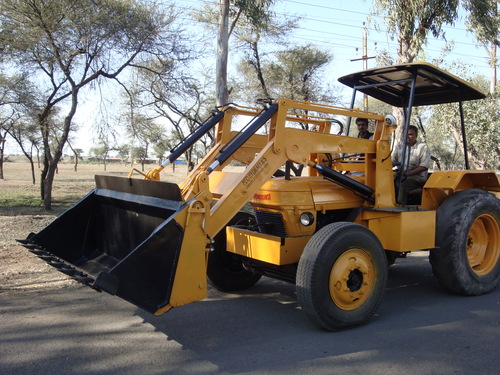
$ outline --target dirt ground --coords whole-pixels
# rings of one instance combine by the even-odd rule
[[[49,213],[41,209],[39,200],[39,183],[32,185],[30,167],[28,163],[22,160],[15,160],[4,164],[4,179],[0,181],[0,294],[10,293],[37,292],[57,288],[64,288],[77,283],[44,262],[19,244],[15,239],[24,239],[32,232],[37,232],[44,228],[69,206],[76,202],[95,187],[94,180],[94,174],[103,174],[119,176],[126,176],[131,166],[126,164],[108,165],[105,172],[103,165],[92,165],[80,164],[76,173],[73,164],[69,163],[60,164],[53,191],[54,211]],[[162,173],[162,178],[174,182],[180,182],[187,172],[184,166],[177,166],[175,171],[169,168]],[[38,181],[40,171],[36,170],[36,177]],[[20,202],[18,206],[11,202]]]
[[[42,291],[48,289],[63,288],[74,282],[61,273],[46,264],[15,241],[17,239],[24,239],[31,232],[36,232],[42,229],[50,223],[56,217],[51,215],[28,215],[24,216],[0,216],[0,293],[15,293],[31,291]]]

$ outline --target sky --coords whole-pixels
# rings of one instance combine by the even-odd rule
[[[282,0],[276,5],[277,13],[294,13],[303,17],[300,23],[300,27],[295,33],[294,37],[298,42],[313,43],[326,49],[331,49],[334,55],[334,60],[331,67],[333,76],[337,77],[363,69],[362,61],[351,61],[362,57],[362,48],[363,28],[367,27],[367,38],[368,56],[375,56],[380,50],[388,50],[394,57],[397,50],[396,41],[392,40],[384,25],[381,31],[376,31],[374,23],[383,21],[378,17],[370,16],[373,5],[372,0],[338,0],[332,1],[310,0]],[[472,35],[466,31],[463,19],[464,15],[460,13],[460,18],[454,26],[444,26],[447,42],[455,42],[455,47],[448,57],[447,61],[462,60],[474,65],[480,74],[489,75],[489,69],[487,55],[482,47],[477,47]],[[436,40],[431,35],[425,49],[428,60],[439,56],[445,44],[445,40]],[[368,68],[373,67],[374,60],[368,60]]]
[[[373,5],[371,0],[276,0],[273,8],[276,16],[294,15],[300,17],[299,27],[290,35],[293,42],[299,45],[305,45],[310,43],[333,54],[333,61],[325,71],[325,81],[334,84],[340,76],[361,70],[363,66],[362,61],[352,61],[362,57],[363,28],[367,28],[367,39],[368,57],[375,56],[380,50],[388,50],[394,57],[397,50],[396,43],[385,30],[375,30],[374,21],[382,21],[376,17],[371,17],[371,22],[368,22]],[[462,61],[471,64],[478,74],[489,77],[489,69],[487,55],[483,48],[477,46],[472,35],[466,32],[462,14],[460,18],[454,26],[444,26],[447,42],[454,41],[455,47],[447,58],[447,62]],[[95,142],[91,125],[93,108],[89,105],[81,105],[75,119],[82,124],[81,128],[74,142],[74,147],[83,149],[86,155]],[[445,40],[436,40],[431,35],[425,48],[427,61],[440,55],[442,49],[445,44]],[[203,6],[206,0],[183,0],[179,6],[187,22],[193,22],[188,17],[188,13]],[[8,148],[7,153],[20,153],[12,142],[8,142]],[[229,56],[229,64],[236,65],[237,61],[233,54]],[[367,60],[368,68],[374,67],[375,60]],[[213,50],[205,53],[215,55],[216,44],[214,40]],[[87,97],[88,101],[92,102],[91,98]]]

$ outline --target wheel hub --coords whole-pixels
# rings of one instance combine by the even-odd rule
[[[497,263],[500,255],[500,229],[498,224],[494,217],[488,214],[484,214],[479,216],[472,225],[469,232],[467,243],[467,257],[469,265],[476,274],[481,276],[490,273]]]
[[[375,278],[374,266],[371,258],[368,253],[360,249],[350,249],[339,256],[333,265],[330,273],[329,288],[331,298],[338,307],[344,310],[353,310],[361,306],[370,295],[373,289]]]

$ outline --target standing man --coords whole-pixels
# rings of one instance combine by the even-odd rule
[[[358,118],[356,119],[356,123],[358,130],[358,134],[357,138],[371,139],[373,135],[373,133],[369,132],[368,129],[368,119],[364,118]]]
[[[409,126],[406,147],[405,160],[403,164],[401,161],[401,144],[396,149],[394,155],[393,163],[401,165],[401,169],[403,174],[403,179],[399,188],[398,201],[403,204],[406,204],[408,199],[408,195],[410,191],[421,187],[425,184],[430,166],[431,155],[427,145],[417,140],[418,134],[417,126]]]

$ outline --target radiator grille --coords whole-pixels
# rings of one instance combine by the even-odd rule
[[[276,236],[282,237],[286,237],[286,230],[284,224],[283,218],[281,213],[277,212],[272,212],[260,211],[256,210],[255,215],[257,222],[259,226],[259,232]]]

